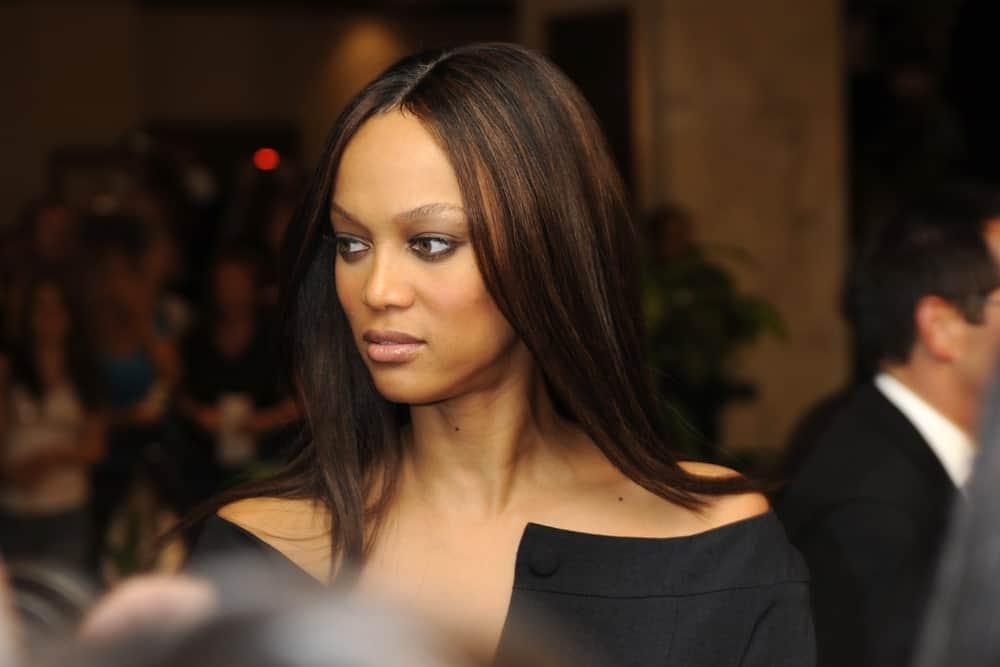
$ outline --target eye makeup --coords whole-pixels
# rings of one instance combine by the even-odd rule
[[[423,234],[413,237],[407,241],[407,249],[421,260],[432,262],[441,260],[453,254],[464,242],[441,235],[435,234]],[[350,234],[340,233],[329,234],[328,240],[334,244],[336,252],[341,259],[350,262],[355,261],[371,248],[370,242]]]
[[[446,259],[467,242],[467,222],[462,207],[444,203],[432,203],[419,206],[392,217],[393,223],[401,228],[394,231],[404,234],[410,229],[410,234],[406,239],[406,248],[415,256],[423,261],[434,262]],[[339,258],[347,262],[356,261],[372,248],[371,231],[354,216],[332,201],[330,215],[333,228],[323,233],[332,244]],[[346,228],[351,231],[337,231],[337,227]],[[455,233],[442,233],[443,229]]]

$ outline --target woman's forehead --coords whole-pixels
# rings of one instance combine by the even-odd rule
[[[333,186],[333,212],[347,213],[357,220],[391,218],[417,211],[427,213],[422,207],[436,206],[435,214],[449,208],[459,210],[464,206],[458,180],[447,155],[421,121],[411,114],[393,111],[377,115],[366,121],[348,143],[341,158]]]

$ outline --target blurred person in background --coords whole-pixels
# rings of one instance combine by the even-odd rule
[[[154,233],[138,219],[126,213],[99,217],[87,222],[94,231],[95,267],[91,298],[91,308],[102,377],[114,425],[124,427],[154,423],[162,417],[170,391],[180,374],[179,358],[164,323],[157,317],[158,289],[161,285],[158,264],[146,262]]]
[[[79,221],[76,212],[65,203],[58,199],[44,199],[36,204],[32,215],[33,265],[37,268],[58,273],[65,273],[74,266],[79,246],[78,241]]]
[[[0,271],[0,287],[4,312],[5,335],[11,338],[20,327],[17,317],[23,312],[29,286],[35,274],[41,272],[71,278],[77,266],[77,256],[79,245],[79,221],[76,212],[58,197],[45,196],[27,204],[18,222],[4,234]]]
[[[26,288],[30,272],[31,243],[28,225],[17,222],[11,224],[0,226],[0,326],[0,346],[6,346],[17,334],[17,321],[23,312]]]
[[[226,493],[209,506],[191,566],[224,552],[253,553],[273,571],[276,591],[287,577],[353,586],[359,594],[382,597],[471,639],[485,659],[506,660],[513,652],[513,630],[541,614],[566,632],[549,638],[554,651],[579,649],[583,664],[632,665],[659,664],[809,667],[814,658],[806,569],[755,485],[723,467],[678,461],[663,430],[643,354],[636,240],[623,189],[593,114],[572,84],[547,61],[517,45],[476,44],[406,57],[381,75],[351,102],[336,123],[301,213],[288,229],[282,286],[287,302],[288,350],[307,422],[299,453],[279,475]],[[316,626],[309,642],[326,632]]]
[[[969,476],[976,447],[975,438],[989,377],[1000,353],[1000,198],[995,191],[957,185],[921,195],[880,231],[864,253],[852,281],[849,309],[864,356],[874,361],[875,374],[832,408],[777,508],[792,541],[806,557],[813,579],[813,604],[821,666],[908,666],[950,510]]]
[[[99,373],[109,412],[109,448],[94,475],[94,498],[96,522],[99,538],[103,538],[111,517],[131,490],[140,466],[162,441],[164,424],[172,394],[180,375],[180,365],[175,343],[156,316],[156,307],[159,301],[157,274],[151,272],[145,262],[150,246],[151,230],[138,218],[126,212],[92,217],[87,221],[88,237],[94,246],[95,264],[90,300],[90,310],[98,355]],[[178,477],[170,474],[170,462],[159,456],[162,465],[143,469],[161,471],[163,478]],[[176,486],[159,479],[160,487]]]
[[[144,236],[141,263],[143,272],[151,298],[155,328],[160,335],[176,339],[188,332],[195,319],[192,307],[183,293],[187,279],[187,268],[182,245],[178,240],[177,229],[180,225],[177,219],[178,215],[167,205],[162,196],[149,189],[138,188],[128,194],[122,206],[136,217]]]
[[[80,313],[63,282],[52,274],[43,274],[27,286],[25,310],[11,358],[11,366],[0,409],[0,550],[6,559],[57,560],[82,569],[87,565],[87,554],[93,538],[89,508],[89,470],[104,454],[106,425],[85,325],[80,318]]]
[[[195,322],[195,315],[191,306],[183,295],[174,289],[181,263],[178,246],[166,228],[158,226],[151,228],[149,242],[142,264],[149,284],[148,288],[154,301],[153,306],[154,325],[161,336],[178,339],[187,333]]]
[[[178,406],[180,413],[195,425],[197,437],[211,449],[221,475],[211,492],[219,490],[219,484],[230,482],[250,464],[259,459],[262,442],[299,417],[297,407],[287,391],[283,391],[274,337],[260,305],[260,267],[255,255],[247,250],[236,248],[221,252],[211,266],[209,280],[209,311],[202,325],[186,339],[182,347],[182,355],[185,372],[179,393]]]
[[[270,208],[270,213],[263,231],[263,245],[266,251],[266,261],[262,271],[261,296],[263,304],[270,309],[278,306],[278,296],[279,264],[282,245],[286,231],[293,217],[299,198],[298,194],[285,193],[277,198]]]

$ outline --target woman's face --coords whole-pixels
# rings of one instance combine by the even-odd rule
[[[413,404],[437,402],[496,385],[512,371],[511,362],[520,342],[488,293],[477,266],[458,181],[445,153],[415,116],[394,111],[370,118],[347,144],[334,183],[331,220],[336,241],[335,279],[338,298],[349,320],[354,339],[379,391],[390,401]]]

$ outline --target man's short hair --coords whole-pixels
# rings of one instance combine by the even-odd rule
[[[969,322],[981,322],[985,297],[1000,285],[1000,268],[985,241],[985,229],[988,222],[1000,218],[1000,192],[977,185],[953,185],[911,198],[893,218],[874,234],[855,264],[848,287],[847,310],[854,327],[862,357],[873,365],[886,361],[907,362],[916,339],[915,310],[920,299],[934,295],[951,302]]]

